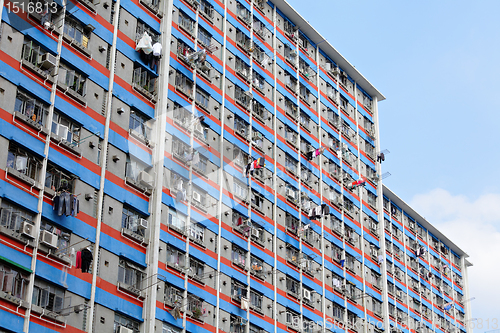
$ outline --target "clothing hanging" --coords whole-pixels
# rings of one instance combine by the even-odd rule
[[[75,265],[77,269],[81,269],[81,251],[78,251],[76,254],[76,260]]]
[[[81,271],[84,273],[89,273],[91,262],[92,264],[93,256],[90,250],[86,249],[83,249],[81,252]]]

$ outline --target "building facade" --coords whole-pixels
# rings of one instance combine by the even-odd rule
[[[383,331],[467,333],[470,310],[467,280],[468,256],[382,184],[377,105],[384,97],[285,1],[245,0],[78,0],[33,0],[24,2],[1,0],[0,73],[0,212],[0,332],[216,332],[253,333],[293,331],[377,333]]]

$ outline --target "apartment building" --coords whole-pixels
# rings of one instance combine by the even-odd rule
[[[348,331],[359,333],[401,332],[467,332],[470,310],[467,282],[467,255],[382,184],[377,105],[385,97],[285,1],[207,0],[31,0],[25,3],[2,0],[0,42],[0,176],[0,332],[216,332],[253,333],[294,331],[307,333]]]

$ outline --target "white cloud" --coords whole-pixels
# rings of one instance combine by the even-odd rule
[[[486,194],[472,200],[462,195],[453,195],[442,189],[435,189],[425,194],[415,195],[410,204],[417,212],[425,218],[459,247],[470,255],[469,260],[475,265],[469,268],[469,280],[470,296],[476,298],[471,302],[472,318],[478,318],[474,332],[482,332],[490,330],[499,329],[500,319],[498,315],[498,299],[500,299],[500,289],[497,284],[500,276],[500,194]],[[481,317],[483,321],[483,327],[479,328],[479,324]]]

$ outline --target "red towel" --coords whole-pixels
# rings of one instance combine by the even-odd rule
[[[80,269],[81,267],[81,251],[78,251],[76,254],[76,262],[75,264],[77,269]]]

